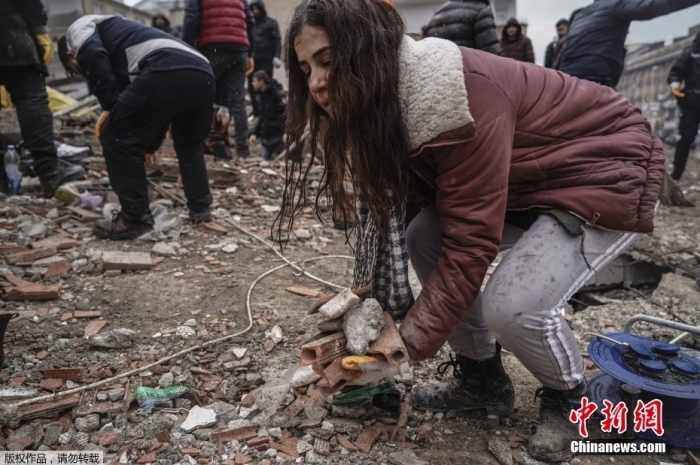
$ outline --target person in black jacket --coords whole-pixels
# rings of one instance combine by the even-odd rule
[[[650,20],[700,3],[700,0],[596,0],[576,14],[576,20],[572,22],[565,46],[561,52],[559,70],[572,76],[596,82],[615,89],[622,74],[626,52],[624,44],[631,21],[640,20]]]
[[[489,0],[450,0],[439,8],[423,31],[424,37],[437,37],[452,41],[460,46],[482,50],[497,55],[501,55],[501,47],[497,35],[493,14],[489,4]]]
[[[535,63],[534,51],[531,40],[522,33],[522,26],[516,18],[509,18],[504,27],[500,44],[503,56],[524,62]]]
[[[16,109],[23,139],[33,158],[33,170],[38,175],[44,196],[53,196],[57,187],[62,184],[82,177],[85,173],[81,166],[59,163],[54,140],[52,115],[48,105],[45,78],[48,74],[47,69],[53,59],[53,45],[48,34],[46,14],[40,0],[2,0],[0,4],[0,82],[11,96]],[[0,190],[6,190],[6,181],[4,169],[0,169]]]
[[[255,90],[255,97],[259,113],[259,117],[250,139],[251,145],[256,145],[259,138],[262,144],[262,158],[268,160],[285,149],[283,138],[285,130],[286,97],[282,86],[275,80],[270,78],[264,70],[253,72],[252,85]]]
[[[160,146],[170,126],[175,151],[177,155],[191,221],[195,223],[211,221],[210,205],[212,201],[203,153],[203,143],[211,125],[215,88],[214,75],[207,59],[193,48],[163,31],[115,16],[88,15],[80,18],[70,26],[65,37],[59,38],[59,57],[67,70],[85,77],[104,112],[95,127],[95,135],[101,143],[111,186],[119,198],[121,211],[113,221],[97,220],[92,231],[98,238],[120,240],[134,239],[153,229],[154,221],[149,206],[148,186],[144,164],[146,154],[155,152]]]
[[[255,18],[254,34],[255,38],[255,45],[253,53],[254,63],[254,71],[264,70],[270,78],[272,78],[274,69],[281,67],[281,36],[278,22],[267,14],[263,0],[252,0],[249,4],[252,12]],[[248,88],[253,109],[253,115],[258,116],[259,114],[252,84],[252,73],[248,80]]]
[[[697,136],[700,125],[700,33],[697,34],[692,45],[685,48],[678,59],[673,64],[668,76],[668,80],[672,93],[676,96],[681,113],[679,124],[680,139],[677,143],[671,177],[675,180],[679,180],[684,172],[690,149]],[[681,90],[682,83],[686,84]]]
[[[557,37],[548,45],[546,49],[544,66],[547,68],[553,68],[559,54],[566,39],[568,32],[570,22],[566,19],[560,19],[556,24]]]

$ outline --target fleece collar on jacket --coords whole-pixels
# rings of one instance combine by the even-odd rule
[[[417,41],[405,36],[399,52],[400,67],[399,84],[399,95],[401,102],[404,122],[408,131],[410,152],[443,133],[465,126],[473,121],[469,108],[466,88],[464,83],[463,58],[458,46],[447,40],[432,38]]]

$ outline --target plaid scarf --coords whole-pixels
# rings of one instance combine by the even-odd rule
[[[359,199],[358,194],[356,203],[357,221],[357,240],[355,246],[355,263],[353,288],[357,289],[372,284],[372,297],[378,301],[384,311],[388,311],[395,320],[402,320],[415,301],[410,287],[408,276],[408,255],[405,239],[405,208],[398,208],[392,200],[392,211],[387,239],[382,243],[377,226],[366,207]],[[393,195],[389,190],[388,195],[393,199]]]

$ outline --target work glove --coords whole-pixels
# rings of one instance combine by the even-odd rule
[[[101,133],[102,127],[105,123],[110,115],[110,111],[103,111],[95,125],[94,131],[95,135],[95,136],[100,144],[101,144]]]
[[[279,68],[282,64],[282,62],[280,58],[276,57],[273,59],[273,63],[274,67]]]
[[[48,33],[41,33],[35,35],[36,41],[42,51],[42,62],[47,69],[49,67],[53,59],[53,52],[54,54],[53,44],[50,38]]]
[[[249,143],[252,147],[253,146],[257,145],[257,136],[255,135],[251,135],[249,139]]]
[[[249,57],[247,59],[247,66],[246,76],[247,76],[251,75],[254,71],[254,62],[253,58]]]
[[[231,120],[230,112],[228,108],[224,106],[219,106],[216,111],[215,116],[218,122],[223,126],[228,126]]]
[[[677,97],[680,98],[684,98],[685,94],[681,91],[681,84],[678,82],[672,82],[670,85],[672,93]]]

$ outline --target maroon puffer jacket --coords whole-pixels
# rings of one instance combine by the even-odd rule
[[[585,221],[588,227],[643,233],[653,232],[654,208],[660,193],[664,171],[664,156],[660,140],[652,134],[649,123],[625,97],[609,88],[537,66],[499,57],[478,51],[462,48],[464,76],[473,123],[440,135],[409,154],[415,171],[436,189],[436,206],[439,211],[444,254],[399,330],[413,360],[421,360],[434,355],[439,350],[472,305],[490,264],[498,253],[506,211],[542,207],[556,207],[573,213]]]
[[[246,17],[246,10],[247,6],[244,0],[201,0],[201,23],[199,36],[197,44],[198,48],[212,44],[238,44],[246,46],[250,45],[248,39]]]

